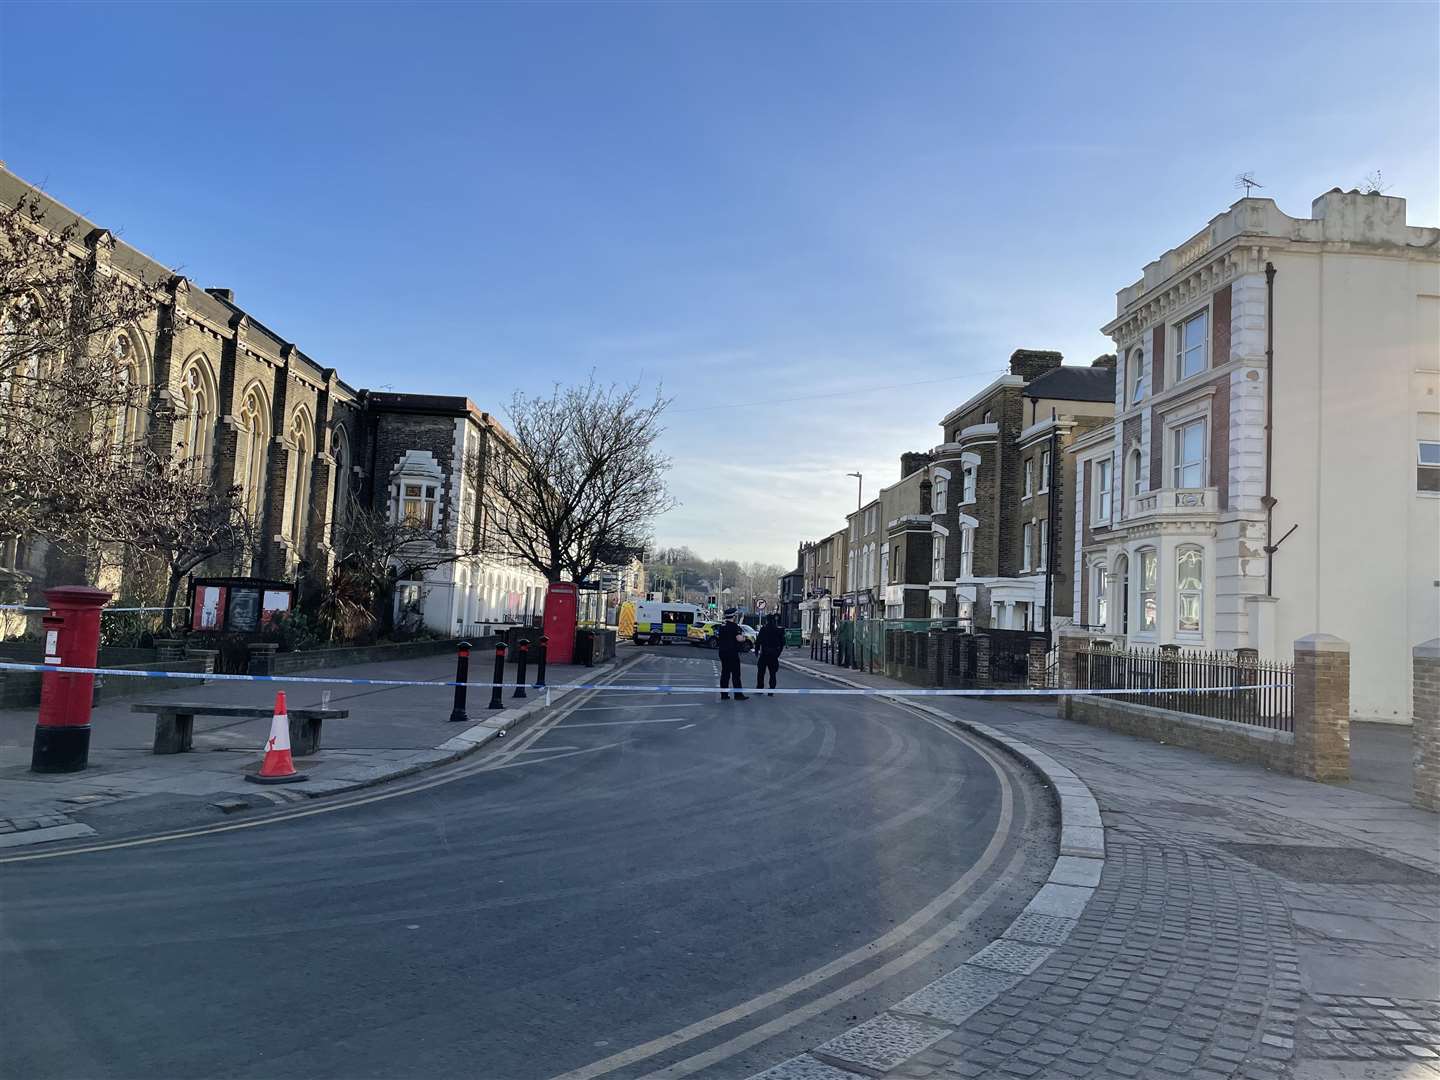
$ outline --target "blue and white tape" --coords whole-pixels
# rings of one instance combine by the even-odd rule
[[[287,675],[260,675],[165,671],[0,662],[0,671],[11,671],[148,678],[239,682],[404,687],[452,688],[463,685],[469,688],[509,687],[516,684],[482,681],[375,679]],[[1236,692],[1278,688],[1281,684],[1258,684],[1254,685],[1185,688],[1071,689],[1038,688],[1004,689],[888,688],[779,688],[762,692],[784,695],[986,697],[1009,696],[1116,696],[1127,695]],[[590,690],[621,692],[679,694],[715,694],[720,688],[715,685],[642,685],[580,682],[534,686],[553,691]],[[740,692],[755,690],[750,687],[735,687]]]

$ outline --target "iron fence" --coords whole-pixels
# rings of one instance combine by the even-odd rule
[[[1261,662],[1252,655],[1221,652],[1188,652],[1164,648],[1097,649],[1080,651],[1075,657],[1075,685],[1077,689],[1118,690],[1134,689],[1152,692],[1112,695],[1122,701],[1292,733],[1293,729],[1293,665],[1276,661]]]

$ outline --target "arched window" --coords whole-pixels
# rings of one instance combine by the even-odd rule
[[[111,346],[111,355],[117,369],[116,398],[110,426],[113,444],[120,449],[142,436],[143,416],[136,395],[144,380],[139,363],[139,355],[134,341],[128,333],[122,332],[116,336]]]
[[[1108,626],[1108,577],[1106,564],[1100,562],[1092,566],[1093,596],[1091,625],[1103,628]]]
[[[303,551],[308,514],[311,470],[313,461],[314,444],[313,431],[308,415],[304,409],[297,409],[292,416],[289,446],[288,489],[290,500],[286,516],[289,536],[296,551]]]
[[[1138,551],[1140,595],[1140,629],[1145,632],[1154,632],[1158,622],[1158,600],[1157,596],[1158,576],[1158,561],[1156,549],[1145,548]]]
[[[343,424],[336,424],[332,430],[330,451],[335,463],[334,498],[332,528],[332,535],[339,535],[347,521],[351,495],[351,452],[348,434]]]
[[[242,402],[239,419],[239,459],[237,463],[237,479],[243,490],[244,507],[250,521],[258,524],[262,517],[267,476],[270,412],[263,389],[257,384],[248,389]]]
[[[1199,634],[1203,632],[1203,602],[1204,556],[1201,548],[1192,546],[1178,548],[1176,566],[1177,632]]]
[[[216,414],[216,395],[213,373],[208,360],[203,354],[196,354],[187,363],[182,371],[180,393],[184,416],[181,426],[181,451],[192,474],[197,477],[203,476],[208,469]]]
[[[1135,404],[1142,400],[1144,396],[1144,357],[1142,348],[1135,348],[1130,352],[1127,364],[1127,375],[1129,386],[1128,403]]]
[[[1128,558],[1122,555],[1116,558],[1115,571],[1115,576],[1118,583],[1117,601],[1119,605],[1120,625],[1120,633],[1129,635],[1129,608],[1130,580]]]
[[[1129,485],[1129,494],[1132,501],[1144,491],[1144,479],[1142,475],[1142,459],[1140,450],[1136,448],[1129,453],[1126,466]]]

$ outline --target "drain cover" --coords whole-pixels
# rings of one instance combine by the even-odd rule
[[[1358,848],[1269,844],[1223,843],[1217,846],[1243,859],[1296,882],[1338,884],[1440,884],[1440,876]]]

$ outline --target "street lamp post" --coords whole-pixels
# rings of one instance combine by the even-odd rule
[[[858,658],[860,643],[859,597],[860,591],[858,581],[852,580],[850,584],[854,599],[852,614],[852,625],[850,666],[857,670],[861,667]],[[845,474],[857,478],[857,522],[863,506],[863,474],[859,471]],[[860,565],[859,558],[854,558],[853,562],[857,569]],[[858,525],[854,531],[858,537],[861,531]]]

